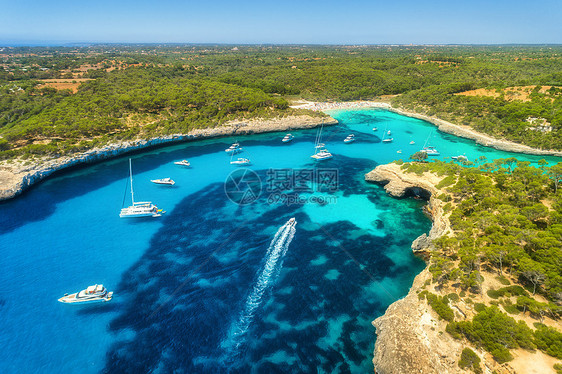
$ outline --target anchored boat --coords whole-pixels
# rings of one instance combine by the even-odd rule
[[[150,181],[156,184],[165,185],[172,185],[172,186],[176,183],[170,178],[161,178],[163,179],[158,179],[152,180]]]
[[[58,299],[59,302],[72,304],[79,303],[85,303],[106,302],[111,300],[114,292],[110,292],[102,285],[96,285],[88,286],[88,288],[79,292],[71,294],[66,294],[62,297]]]
[[[130,173],[131,196],[132,204],[131,206],[121,209],[119,216],[122,218],[148,217],[160,217],[163,212],[162,210],[157,208],[158,207],[150,202],[134,202],[133,182],[132,171],[131,159],[129,159]]]

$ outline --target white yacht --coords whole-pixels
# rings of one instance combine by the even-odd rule
[[[325,143],[321,143],[321,139],[323,127],[323,122],[322,125],[317,134],[315,142],[315,153],[310,157],[318,161],[326,160],[330,159],[334,156],[325,148]]]
[[[344,143],[351,143],[355,141],[356,139],[355,140],[355,135],[353,134],[348,135],[344,140]]]
[[[287,134],[282,140],[282,142],[287,143],[293,140],[294,138],[295,137],[291,134]]]
[[[425,153],[429,156],[439,156],[440,154],[440,153],[435,147],[431,146],[426,146],[428,147],[424,147],[420,152],[424,152]]]
[[[163,185],[172,185],[172,186],[176,183],[170,178],[161,178],[163,179],[159,179],[151,180],[152,183]]]
[[[102,302],[106,302],[111,300],[114,292],[110,292],[102,285],[96,285],[98,284],[87,287],[89,288],[73,294],[66,294],[62,297],[58,299],[59,302],[66,303],[87,303]]]
[[[119,216],[122,218],[147,217],[160,217],[164,212],[155,205],[150,202],[134,202],[133,182],[132,173],[131,159],[129,159],[130,173],[131,196],[132,204],[131,206],[121,209]]]
[[[226,153],[231,154],[236,154],[242,152],[243,149],[238,142],[234,143],[230,146],[230,147],[225,150]]]
[[[176,165],[189,167],[190,166],[190,162],[187,160],[180,160],[182,161],[177,161],[173,163]]]
[[[239,158],[236,160],[231,160],[230,163],[231,165],[242,166],[247,165],[251,165],[251,163],[250,159],[246,158]]]
[[[462,162],[467,161],[468,161],[468,158],[464,155],[460,155],[456,156],[452,156],[451,159]]]

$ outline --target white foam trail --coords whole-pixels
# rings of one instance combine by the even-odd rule
[[[296,221],[291,219],[277,231],[267,250],[265,264],[258,277],[246,301],[244,309],[240,315],[239,319],[231,326],[228,338],[228,342],[223,342],[223,347],[236,350],[242,343],[242,337],[248,329],[252,321],[256,311],[262,302],[262,296],[270,284],[276,279],[280,272],[283,259],[293,238],[296,231]]]

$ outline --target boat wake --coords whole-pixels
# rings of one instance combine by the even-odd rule
[[[231,326],[226,340],[221,343],[222,347],[226,349],[230,357],[235,356],[244,341],[244,335],[247,331],[254,317],[256,311],[262,302],[263,294],[278,276],[282,267],[283,259],[293,238],[296,231],[296,220],[292,218],[278,230],[270,244],[266,252],[265,263],[251,291],[246,300],[245,306],[239,317]]]

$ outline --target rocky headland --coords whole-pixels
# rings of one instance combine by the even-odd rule
[[[425,374],[466,373],[458,364],[461,353],[465,347],[470,346],[468,342],[455,339],[445,331],[447,322],[441,319],[424,298],[420,298],[418,294],[425,290],[444,297],[450,291],[440,289],[433,283],[429,265],[416,277],[408,294],[403,298],[390,305],[384,315],[373,321],[377,336],[374,352],[373,364],[377,374],[400,374],[421,373]],[[367,181],[383,185],[388,194],[395,197],[419,196],[428,200],[427,211],[433,222],[429,235],[422,234],[412,243],[412,250],[423,255],[432,249],[432,242],[443,235],[453,234],[448,217],[443,208],[443,202],[436,197],[443,192],[436,187],[443,178],[431,173],[425,172],[421,175],[404,172],[399,164],[380,165],[364,176]],[[509,374],[524,373],[554,373],[552,367],[556,359],[538,351],[532,352],[521,349],[514,351],[515,360],[502,364],[497,363],[490,354],[480,349],[472,347],[482,361],[485,373]],[[452,306],[456,321],[469,320],[475,315],[474,304],[461,299]],[[474,302],[490,303],[491,299],[486,296],[486,289],[501,287],[492,274],[484,272],[485,278],[482,295],[473,295]],[[526,321],[530,326],[534,321]]]
[[[140,139],[109,144],[103,147],[93,149],[80,153],[58,157],[43,157],[30,160],[8,160],[0,162],[0,200],[10,199],[20,194],[28,188],[56,172],[69,167],[87,163],[91,163],[118,156],[126,153],[160,145],[235,135],[245,135],[261,133],[313,128],[322,125],[334,125],[338,123],[335,119],[328,117],[317,117],[306,115],[299,115],[269,119],[256,119],[245,121],[233,121],[219,127],[193,130],[185,134],[176,134],[147,139]]]

